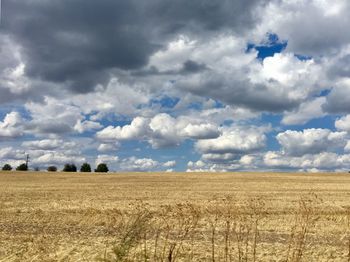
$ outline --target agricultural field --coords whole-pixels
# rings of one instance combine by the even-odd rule
[[[0,176],[0,261],[226,261],[350,261],[350,174],[302,174],[280,173],[131,173],[107,174],[4,172]]]

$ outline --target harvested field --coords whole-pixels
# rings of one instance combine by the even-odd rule
[[[350,261],[350,174],[295,174],[273,173],[130,173],[108,174],[54,173],[35,173],[1,172],[0,177],[0,261]]]

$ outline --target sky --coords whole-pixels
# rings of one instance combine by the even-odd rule
[[[349,171],[350,165],[350,2],[346,0],[140,0],[101,0],[97,1],[75,0],[3,0],[0,29],[0,165],[7,163],[15,166],[23,162],[27,153],[31,157],[30,167],[44,169],[50,165],[62,166],[72,162],[79,165],[87,161],[93,166],[106,162],[112,171],[281,171],[292,172]]]

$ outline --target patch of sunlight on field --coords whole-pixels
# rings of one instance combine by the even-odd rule
[[[227,261],[350,261],[350,229],[349,225],[350,211],[350,174],[226,173],[142,173],[98,174],[63,173],[32,173],[2,172],[0,176],[0,261]]]

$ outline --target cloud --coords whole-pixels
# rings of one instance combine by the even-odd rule
[[[175,146],[179,145],[181,141],[181,137],[178,136],[176,128],[176,119],[167,114],[160,114],[152,118],[149,124],[152,133],[152,137],[150,140],[151,145],[155,148],[159,148],[166,147]]]
[[[176,87],[183,91],[220,100],[231,105],[237,105],[256,110],[281,111],[297,107],[311,92],[312,83],[310,76],[317,78],[317,68],[312,60],[300,61],[291,54],[281,54],[265,60],[262,66],[256,58],[257,53],[252,51],[246,53],[247,37],[243,32],[254,29],[255,23],[263,17],[267,1],[252,1],[241,3],[229,1],[194,2],[190,3],[153,0],[146,4],[135,1],[124,2],[107,0],[87,4],[80,0],[68,1],[34,1],[27,10],[27,5],[14,0],[6,4],[6,14],[4,18],[4,27],[10,41],[18,43],[20,60],[17,64],[23,64],[23,74],[31,79],[30,83],[39,79],[58,86],[56,88],[67,89],[84,94],[88,92],[99,93],[101,89],[108,89],[112,79],[116,79],[124,85],[129,85],[116,95],[138,98],[135,102],[141,98],[139,85],[155,93],[155,86],[162,86],[168,79],[156,75],[161,72],[173,72]],[[98,94],[94,107],[103,110],[127,106],[126,99],[120,99],[119,103],[113,103],[108,97]],[[147,68],[156,70],[151,79],[145,76],[135,77],[130,70],[147,70]],[[304,85],[305,74],[311,87]],[[131,102],[130,111],[138,106]],[[213,92],[211,86],[217,86],[218,92]],[[39,28],[40,24],[46,24],[45,29]],[[80,102],[80,106],[86,108],[86,103]],[[79,9],[84,4],[84,13]],[[74,97],[77,104],[81,99]],[[179,17],[184,17],[180,22]]]
[[[182,116],[174,118],[167,114],[159,114],[152,118],[149,125],[152,132],[150,142],[154,148],[159,148],[179,145],[183,140],[189,138],[197,140],[215,138],[219,136],[220,132],[217,126],[213,124],[203,122],[199,119],[194,119],[190,117]]]
[[[270,167],[276,168],[296,170],[307,171],[311,169],[317,169],[324,170],[328,171],[338,169],[350,169],[350,155],[348,154],[340,155],[335,153],[329,152],[324,152],[317,154],[308,154],[300,156],[291,156],[285,155],[280,152],[270,152],[265,153],[264,160],[264,164]]]
[[[172,160],[173,161],[168,161],[163,164],[164,167],[171,168],[176,166],[176,161]]]
[[[119,78],[112,77],[106,86],[98,88],[94,92],[86,94],[80,94],[70,95],[67,101],[72,103],[81,109],[84,114],[95,114],[96,120],[105,116],[111,113],[118,115],[134,116],[143,113],[143,111],[139,109],[140,105],[147,104],[153,96],[146,91],[144,85],[140,83],[131,83],[127,84],[122,82]]]
[[[229,153],[207,153],[202,155],[201,159],[207,162],[214,163],[226,163],[231,162],[238,159],[240,156],[239,154]]]
[[[103,143],[99,145],[97,150],[100,152],[105,153],[116,151],[120,145],[118,144],[120,143],[111,143],[107,144]]]
[[[206,163],[202,162],[204,161],[199,160],[195,162],[191,161],[190,160],[187,164],[188,170],[187,168],[187,172],[203,172],[208,171],[207,168]]]
[[[347,15],[350,9],[349,3],[345,0],[335,0],[337,1],[327,0],[295,1],[284,0],[282,1],[272,1],[263,12],[263,19],[258,28],[258,32],[264,34],[267,32],[273,32],[277,34],[283,39],[288,40],[287,51],[308,56],[320,56],[330,54],[336,52],[350,41],[350,37],[345,28],[350,24],[350,20]]]
[[[345,147],[344,148],[345,153],[346,152],[350,152],[350,140],[348,140]]]
[[[117,156],[115,156],[103,154],[104,155],[98,155],[95,161],[95,165],[97,166],[99,164],[104,163],[108,165],[110,169],[111,167],[113,168],[119,160],[119,157]]]
[[[6,115],[1,123],[1,120],[0,123],[0,139],[4,139],[13,138],[19,137],[23,135],[23,125],[22,127],[23,120],[21,116],[18,112],[12,112],[7,114]]]
[[[121,161],[120,166],[122,170],[131,171],[148,171],[155,170],[160,165],[159,162],[149,158],[143,158],[139,159],[135,157],[129,157],[131,158],[124,159]]]
[[[191,56],[198,61],[208,65],[209,70],[186,76],[178,76],[175,86],[181,90],[192,93],[199,96],[208,97],[219,100],[227,104],[244,107],[254,110],[274,112],[279,112],[293,109],[297,107],[312,95],[319,92],[320,70],[320,66],[312,60],[301,61],[291,53],[285,53],[275,54],[274,56],[265,58],[262,64],[257,60],[255,52],[246,52],[242,39],[236,38],[232,36],[221,36],[210,42],[188,42],[191,52]]]
[[[164,168],[168,169],[176,166],[176,161],[169,161],[162,163],[153,159],[144,157],[145,158],[138,158],[134,156],[124,158],[120,158],[116,156],[106,154],[102,154],[97,156],[95,163],[97,165],[100,163],[106,163],[111,171],[128,171],[133,172],[154,171],[159,170]]]
[[[79,151],[75,150],[76,144],[71,142],[71,143],[65,142],[67,143],[60,144],[56,141],[52,140],[44,140],[40,141],[32,141],[24,142],[23,145],[25,148],[21,150],[11,147],[7,147],[0,150],[0,158],[4,162],[9,163],[15,166],[25,162],[27,153],[30,157],[29,167],[32,168],[37,166],[40,167],[45,168],[50,165],[57,165],[61,166],[66,163],[71,163],[80,164],[86,161],[86,159]]]
[[[333,132],[327,129],[307,129],[300,131],[295,131],[289,130],[277,134],[276,138],[281,146],[281,150],[264,152],[266,138],[263,129],[258,130],[244,128],[236,130],[226,130],[218,139],[198,141],[196,145],[197,150],[202,154],[201,159],[196,162],[189,161],[188,170],[193,171],[224,171],[245,170],[249,171],[260,170],[295,170],[305,171],[309,172],[315,169],[326,171],[335,170],[343,170],[349,168],[350,164],[350,156],[341,152],[348,150],[348,136],[346,132]]]
[[[165,113],[161,113],[151,118],[138,117],[134,118],[130,124],[122,127],[120,126],[112,127],[114,126],[109,126],[102,130],[97,132],[96,136],[99,140],[104,141],[142,140],[146,140],[151,144],[153,148],[160,148],[176,146],[180,144],[184,140],[188,138],[195,139],[207,139],[219,136],[220,132],[217,126],[213,124],[203,122],[201,119],[195,119],[185,116],[181,116],[175,118]]]
[[[26,125],[27,130],[31,130],[32,133],[39,134],[62,134],[72,132],[77,122],[83,120],[84,118],[80,109],[80,108],[74,105],[63,102],[51,97],[46,97],[43,103],[38,103],[30,102],[24,105],[30,114],[32,119]]]
[[[204,153],[224,154],[228,153],[237,154],[244,154],[253,152],[258,151],[264,148],[266,141],[266,137],[260,130],[252,128],[248,128],[244,129],[236,128],[238,129],[232,129],[224,130],[222,135],[217,138],[213,139],[203,140],[198,141],[195,146],[198,151]]]
[[[249,167],[251,167],[255,159],[255,157],[250,155],[244,155],[244,157],[243,155],[239,161],[242,165]]]
[[[306,129],[302,131],[296,131],[288,130],[282,133],[279,133],[276,137],[278,141],[281,145],[283,150],[287,155],[296,156],[301,156],[307,154],[317,154],[321,153],[325,151],[330,151],[340,147],[344,147],[346,142],[346,132],[332,132],[327,129],[316,129]]]
[[[217,126],[214,125],[209,123],[195,125],[190,123],[182,130],[184,131],[181,132],[183,136],[196,139],[209,139],[216,138],[220,135],[220,131],[218,130]]]
[[[197,112],[199,111],[190,112],[190,117],[195,118],[206,119],[208,122],[213,123],[220,125],[226,121],[233,121],[240,122],[245,120],[257,118],[260,114],[259,112],[253,111],[245,108],[239,107],[234,107],[226,105],[225,107],[218,108],[214,106],[213,107],[203,108],[201,111]]]
[[[188,162],[187,167],[187,172],[225,172],[241,170],[245,170],[247,171],[254,170],[254,165],[251,165],[254,158],[242,157],[241,160],[230,161],[222,162],[214,162],[203,160],[199,160],[195,162],[191,161]]]
[[[211,31],[218,30],[222,28],[228,28],[237,32],[241,32],[250,27],[258,20],[255,11],[256,9],[266,3],[268,1],[255,1],[257,0],[241,2],[225,0],[223,1],[219,0],[207,1],[195,0],[190,2],[185,0],[174,1],[168,0],[162,1],[154,1],[152,7],[158,15],[157,22],[162,22],[168,32],[174,33],[177,30],[207,30]]]
[[[335,121],[335,126],[338,130],[345,131],[346,131],[350,133],[350,115],[345,115],[347,116],[344,116],[340,118]]]
[[[0,159],[2,160],[2,164],[6,164],[5,163],[9,164],[13,167],[15,167],[25,162],[26,156],[24,151],[22,150],[17,149],[13,147],[5,147],[0,149]]]
[[[335,84],[335,86],[327,97],[327,101],[325,105],[323,107],[325,111],[332,113],[350,113],[349,104],[348,102],[350,98],[350,79],[347,78],[342,80]]]
[[[269,129],[268,127],[261,127],[238,126],[234,127],[222,127],[222,133],[218,138],[205,140],[200,140],[195,143],[196,150],[201,154],[201,158],[197,162],[189,161],[188,166],[188,171],[211,171],[216,172],[220,171],[257,170],[258,164],[258,159],[256,159],[255,154],[260,154],[265,149],[267,138],[265,134]]]
[[[22,143],[22,146],[26,148],[37,150],[53,150],[62,149],[64,150],[73,149],[78,146],[77,145],[77,144],[73,142],[67,142],[63,140],[59,139],[45,139],[41,140],[31,141],[26,141]]]
[[[284,114],[282,121],[282,124],[289,125],[293,125],[304,124],[313,119],[322,117],[326,115],[322,108],[326,101],[326,97],[318,97],[316,99],[302,103],[297,110]]]
[[[132,1],[125,2],[121,1],[106,1],[89,3],[79,0],[72,1],[33,1],[29,3],[23,3],[19,1],[12,1],[3,6],[6,10],[3,19],[3,27],[11,37],[22,45],[26,62],[26,74],[31,77],[41,78],[51,82],[63,82],[76,92],[83,92],[91,91],[96,84],[108,81],[108,70],[114,68],[129,69],[138,68],[146,64],[148,57],[157,46],[147,36],[147,27],[139,27],[140,21],[139,11]],[[43,23],[47,26],[42,27]]]
[[[350,50],[350,37],[346,30],[350,23],[349,17],[350,5],[346,0],[321,0],[299,1],[282,0],[244,1],[219,0],[205,1],[167,0],[131,1],[111,0],[92,1],[74,0],[35,0],[28,2],[14,0],[3,3],[2,30],[0,34],[0,141],[4,150],[0,161],[22,161],[22,147],[33,157],[33,164],[44,167],[48,163],[59,165],[69,160],[108,161],[113,170],[151,170],[180,169],[179,160],[174,155],[189,159],[188,169],[220,171],[239,170],[269,170],[274,169],[318,171],[347,168],[347,156],[345,152],[349,152]],[[328,157],[336,163],[327,167],[318,162]],[[334,118],[337,131],[333,131],[328,120]],[[282,129],[286,125],[293,125],[297,131]],[[113,155],[117,150],[123,154],[123,159]],[[313,128],[318,117],[326,121],[317,121],[318,129]],[[273,138],[276,132],[280,150]],[[177,159],[163,163],[161,159]]]
[[[63,165],[67,163],[74,163],[77,165],[79,165],[86,161],[85,157],[78,154],[70,155],[72,154],[67,154],[67,152],[59,152],[55,151],[57,152],[45,152],[41,155],[35,158],[31,163],[32,166],[39,165],[45,167],[43,166],[56,165]]]
[[[41,97],[39,89],[38,91],[37,83],[31,81],[25,74],[25,66],[21,52],[21,48],[20,43],[16,43],[12,41],[9,36],[0,32],[0,90],[1,94],[0,99],[0,104],[8,103],[13,102],[19,102],[26,101],[28,97],[30,97],[37,100]]]
[[[1,159],[14,160],[24,160],[25,158],[25,153],[23,150],[19,150],[12,147],[6,147],[1,149],[0,150],[0,157]]]
[[[97,138],[104,141],[117,140],[128,140],[140,138],[140,139],[147,133],[149,129],[148,125],[148,121],[146,118],[140,117],[136,117],[131,123],[130,125],[126,125],[122,127],[118,126],[117,127],[109,126],[96,134]]]
[[[104,128],[103,127],[100,123],[92,121],[86,120],[84,121],[78,120],[74,127],[74,130],[78,131],[79,133],[83,133],[89,131],[96,130]]]
[[[241,32],[252,26],[257,17],[254,11],[263,2],[259,1],[251,1],[242,3],[229,1],[212,1],[208,2],[196,1],[168,1],[153,0],[146,3],[134,0],[128,1],[119,1],[105,0],[97,2],[88,2],[80,0],[47,1],[33,1],[26,3],[16,0],[4,4],[4,11],[2,21],[4,30],[15,42],[20,43],[26,65],[25,74],[30,77],[43,79],[50,82],[62,83],[73,91],[83,93],[91,91],[99,84],[105,84],[109,77],[109,73],[117,69],[124,70],[137,69],[146,65],[150,56],[156,51],[162,48],[164,40],[171,35],[183,32],[191,33],[227,29]]]

